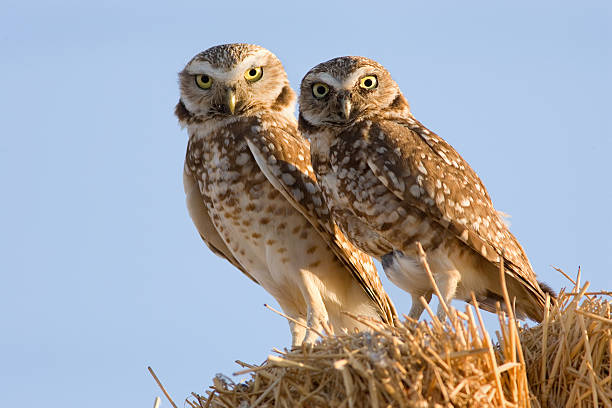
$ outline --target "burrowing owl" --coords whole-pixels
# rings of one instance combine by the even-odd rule
[[[382,261],[384,269],[391,281],[412,295],[411,317],[418,318],[423,310],[419,297],[431,298],[432,288],[418,259],[415,241],[423,245],[438,286],[446,301],[456,298],[469,301],[472,290],[485,310],[494,310],[496,302],[502,297],[498,268],[502,257],[506,269],[509,294],[516,302],[517,314],[541,321],[546,290],[555,295],[544,285],[540,285],[522,248],[493,207],[490,197],[477,175],[451,146],[416,120],[411,113],[407,102],[388,72],[378,62],[362,57],[340,57],[318,65],[308,72],[301,85],[299,127],[303,135],[310,139],[313,167],[335,221],[350,240],[359,248]]]
[[[230,44],[213,47],[195,56],[179,75],[181,96],[175,112],[181,124],[187,127],[189,138],[184,169],[184,182],[189,212],[202,238],[213,252],[226,259],[269,292],[278,302],[288,316],[316,330],[306,330],[298,324],[290,323],[293,345],[314,342],[323,325],[330,323],[335,330],[351,330],[364,327],[341,312],[346,311],[392,323],[395,313],[392,303],[383,289],[371,258],[356,249],[345,239],[332,221],[310,163],[309,143],[299,135],[294,115],[295,97],[280,61],[269,51],[258,46],[245,44]]]

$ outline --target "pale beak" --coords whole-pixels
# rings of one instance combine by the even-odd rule
[[[235,111],[236,99],[235,90],[231,89],[228,89],[226,95],[226,99],[225,101],[228,108],[232,115],[233,115]]]
[[[347,97],[342,97],[340,101],[342,113],[345,120],[347,120],[350,118],[351,108],[351,103],[349,98]]]

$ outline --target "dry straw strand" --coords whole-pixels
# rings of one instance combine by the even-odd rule
[[[167,392],[151,367],[149,365],[148,370],[153,377],[156,382],[170,403],[174,408],[178,408],[177,407],[170,396]]]

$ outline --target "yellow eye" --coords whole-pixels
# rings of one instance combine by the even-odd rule
[[[360,87],[368,90],[376,88],[378,84],[377,79],[375,76],[364,76],[360,81]]]
[[[244,76],[247,81],[251,82],[255,82],[261,79],[263,74],[263,70],[262,67],[253,67],[255,68],[251,68],[245,72]]]
[[[312,92],[314,97],[319,99],[325,97],[329,92],[329,88],[326,84],[322,83],[315,83],[312,87]]]
[[[195,78],[197,86],[202,89],[208,89],[212,86],[212,82],[213,82],[211,77],[205,74],[197,74]]]

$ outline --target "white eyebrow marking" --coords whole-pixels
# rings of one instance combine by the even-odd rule
[[[367,66],[365,66],[358,69],[346,78],[342,83],[342,87],[345,89],[352,89],[355,84],[356,81],[363,76],[373,72],[374,68]]]
[[[194,75],[201,74],[206,74],[211,76],[213,80],[222,81],[229,81],[238,79],[242,77],[247,69],[255,66],[262,66],[264,61],[264,57],[268,55],[268,50],[259,50],[253,54],[247,57],[232,69],[228,71],[227,69],[213,67],[208,61],[194,61],[187,66],[185,70],[188,74]]]
[[[312,76],[313,84],[318,82],[322,82],[338,90],[341,86],[341,84],[336,78],[325,72],[321,72],[323,73],[317,73]]]
[[[355,85],[356,81],[363,76],[373,72],[374,68],[369,66],[365,66],[358,69],[342,80],[340,80],[326,72],[324,72],[313,74],[311,78],[314,83],[318,82],[322,82],[336,89],[344,89],[348,90],[352,89]]]

